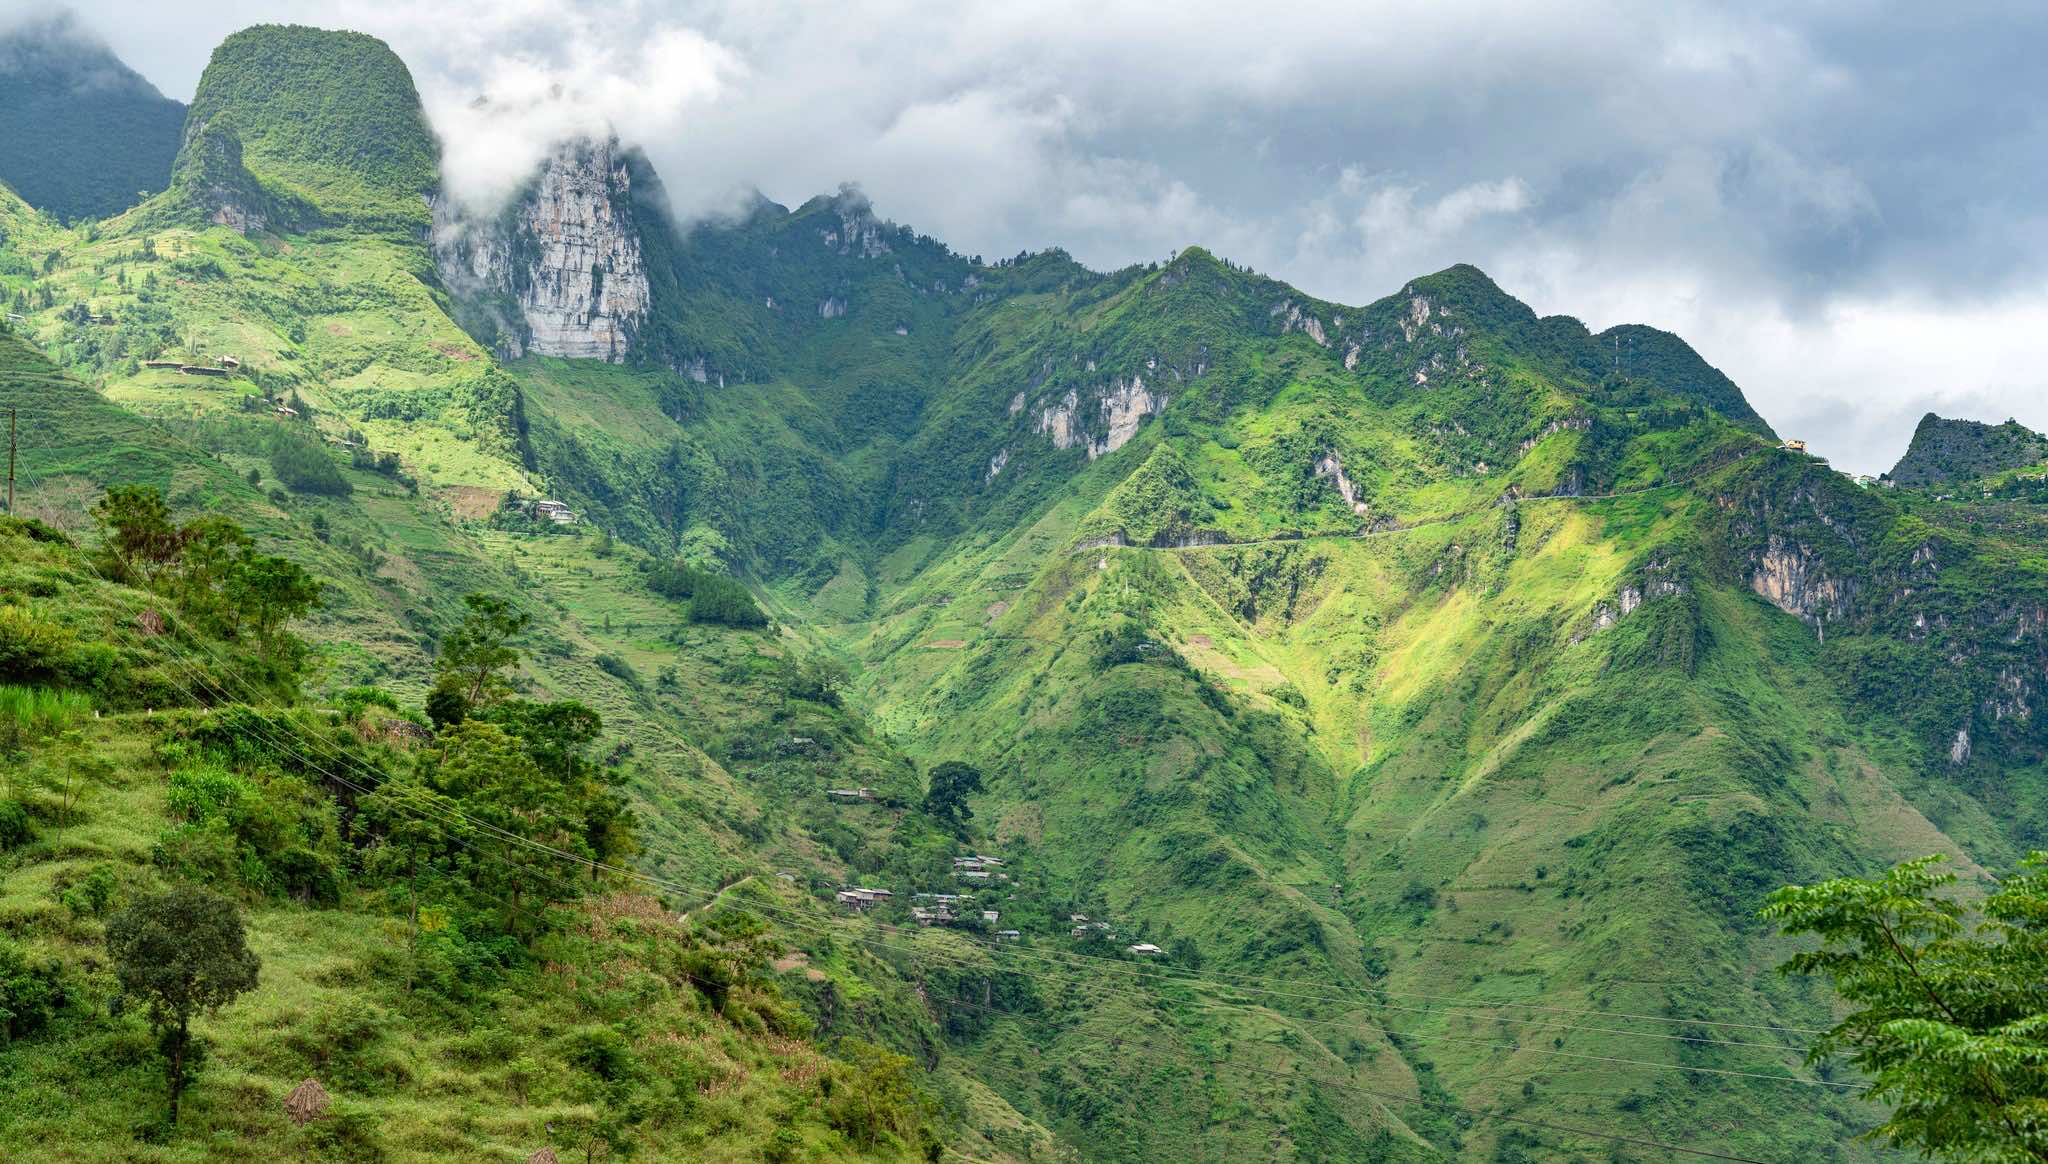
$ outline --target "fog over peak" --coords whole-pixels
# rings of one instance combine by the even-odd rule
[[[402,10],[367,2],[105,0],[79,17],[170,96],[188,97],[214,43],[239,26],[277,19],[355,28],[384,37],[411,65],[444,143],[450,193],[475,204],[504,197],[557,139],[613,131],[649,153],[682,215],[707,214],[753,186],[785,204],[858,180],[882,212],[973,254],[1000,255],[1057,245],[1099,268],[1152,259],[1193,242],[1334,300],[1366,302],[1422,272],[1471,261],[1540,311],[1571,313],[1594,327],[1637,321],[1677,332],[1736,380],[1773,425],[1851,469],[1886,469],[1926,410],[2048,427],[2048,374],[2035,336],[2048,330],[2048,217],[2038,193],[2048,175],[2047,83],[2031,57],[2048,32],[2048,8],[1965,2],[1932,9],[1868,0],[1800,5],[1449,0],[1434,5],[1182,3],[1170,13],[1128,0],[916,5],[903,0],[606,3],[460,0]]]

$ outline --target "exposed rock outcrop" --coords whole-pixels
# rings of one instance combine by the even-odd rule
[[[899,229],[877,217],[867,196],[856,187],[848,185],[841,187],[832,204],[839,221],[838,229],[825,228],[819,232],[824,247],[840,254],[869,258],[877,258],[891,253],[892,249],[887,237]]]
[[[498,312],[501,345],[514,355],[523,353],[623,362],[650,308],[651,294],[643,260],[640,226],[633,196],[633,168],[615,140],[581,140],[561,146],[547,160],[526,192],[494,221],[481,222],[465,217],[444,199],[437,203],[433,243],[442,278],[461,296],[502,300],[511,310]]]
[[[1525,454],[1533,450],[1543,438],[1561,431],[1587,432],[1591,430],[1593,420],[1588,416],[1568,416],[1551,421],[1535,435],[1526,439],[1519,444],[1518,451]]]
[[[1752,568],[1750,583],[1753,591],[1785,612],[1793,614],[1814,627],[1824,637],[1824,623],[1848,616],[1855,583],[1832,576],[1809,547],[1777,534],[1771,534]]]
[[[307,208],[285,202],[268,193],[244,165],[242,142],[232,129],[210,123],[199,123],[189,126],[177,162],[175,184],[181,196],[213,225],[225,226],[241,234],[259,233],[273,226],[300,225],[310,219]]]
[[[1688,586],[1670,557],[1657,557],[1644,564],[1636,577],[1621,584],[1612,600],[1597,603],[1585,627],[1570,636],[1570,642],[1576,643],[1591,635],[1608,630],[1651,600],[1682,595],[1688,592]]]
[[[1034,429],[1050,436],[1056,449],[1085,447],[1091,460],[1120,448],[1134,436],[1145,417],[1159,415],[1170,401],[1167,396],[1149,391],[1142,376],[1134,375],[1127,381],[1119,379],[1094,399],[1095,409],[1085,407],[1080,392],[1071,389],[1052,403],[1041,402]]]
[[[1346,505],[1355,515],[1364,516],[1370,507],[1362,500],[1355,485],[1346,474],[1339,454],[1333,450],[1327,452],[1314,463],[1314,474],[1318,477],[1330,477]]]

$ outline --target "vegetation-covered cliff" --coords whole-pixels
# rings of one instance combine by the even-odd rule
[[[1895,484],[1917,486],[1966,481],[1996,475],[2004,471],[2035,466],[2048,459],[2048,438],[2010,420],[1999,426],[1963,419],[1946,419],[1929,412],[1916,427],[1909,448],[1888,476]]]

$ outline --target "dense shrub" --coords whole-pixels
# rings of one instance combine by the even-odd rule
[[[643,682],[637,671],[625,660],[619,656],[607,653],[601,653],[593,660],[599,669],[625,683],[636,691],[645,689]]]
[[[732,577],[700,570],[679,562],[654,568],[649,575],[649,587],[665,597],[686,602],[687,616],[691,622],[741,627],[758,627],[766,625],[768,620],[744,585]]]
[[[293,492],[330,496],[343,496],[352,492],[352,488],[327,452],[317,443],[281,429],[271,442],[270,465],[275,477]]]
[[[66,1002],[66,993],[61,969],[55,962],[33,961],[4,939],[0,939],[0,1048],[15,1039],[33,1035],[45,1027]]]
[[[33,839],[33,831],[26,808],[20,801],[11,799],[0,802],[0,853],[24,845]]]
[[[21,681],[50,679],[63,673],[74,637],[70,631],[29,607],[20,605],[0,605],[0,680]]]

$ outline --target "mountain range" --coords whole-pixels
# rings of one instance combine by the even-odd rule
[[[1168,261],[1098,273],[1056,249],[986,262],[885,218],[856,188],[679,223],[645,154],[615,139],[564,141],[505,206],[478,211],[441,193],[436,140],[403,61],[367,35],[267,25],[230,36],[181,110],[100,50],[39,28],[0,47],[0,93],[78,117],[0,146],[0,400],[21,417],[19,514],[89,544],[92,504],[109,484],[155,484],[179,514],[222,513],[325,580],[305,698],[320,707],[367,686],[419,707],[467,592],[513,595],[529,615],[523,689],[593,707],[644,828],[635,868],[660,884],[661,919],[730,903],[763,919],[774,990],[806,1015],[803,1032],[738,1019],[697,1035],[735,1067],[674,1112],[645,1099],[669,1034],[608,1018],[636,1068],[564,1074],[551,1108],[500,1069],[513,1057],[585,1062],[546,1026],[490,1048],[389,981],[375,905],[248,889],[252,925],[281,965],[260,1011],[222,1018],[217,1085],[158,1159],[199,1158],[210,1135],[242,1135],[251,1158],[520,1158],[563,1113],[601,1113],[653,1159],[909,1158],[913,1137],[860,1140],[802,1066],[871,1042],[909,1057],[933,1150],[977,1159],[1662,1160],[1685,1148],[1770,1160],[1881,1160],[1853,1079],[1802,1062],[1831,1000],[1772,968],[1794,948],[1756,917],[1771,888],[1940,852],[1981,881],[2048,839],[2048,438],[1929,416],[1886,481],[1851,479],[1773,431],[1732,382],[1674,334],[1536,314],[1470,265],[1420,275],[1371,304],[1329,303],[1192,245]],[[76,1098],[84,1071],[141,1072],[98,1035],[0,1046],[0,1143],[65,1143],[66,1159],[116,1159],[130,1108]],[[57,920],[56,894],[101,862],[144,867],[165,807],[141,794],[103,799],[129,830],[0,856],[0,933],[84,967],[89,923]],[[317,1074],[368,1118],[341,1148],[265,1116],[300,1076]],[[694,620],[676,579],[739,579],[766,625]],[[935,825],[926,780],[948,760],[982,772],[966,820]],[[368,1024],[345,1055],[290,1028],[343,1022],[364,996],[420,1033]],[[599,987],[572,982],[531,1007],[593,1025]],[[960,925],[913,912],[915,893],[979,895]],[[893,890],[880,908],[845,909],[846,886]],[[281,446],[332,464],[302,478]],[[156,748],[137,709],[129,753]]]

